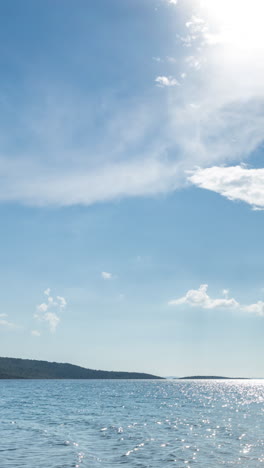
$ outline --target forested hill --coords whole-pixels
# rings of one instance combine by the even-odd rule
[[[129,372],[120,372],[96,370],[89,369],[66,363],[61,363],[13,358],[0,357],[0,379],[158,379],[162,378],[150,374]]]

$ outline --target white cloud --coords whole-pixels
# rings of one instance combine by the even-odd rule
[[[32,330],[31,333],[31,335],[37,337],[41,336],[41,333],[37,330]]]
[[[191,306],[204,308],[204,309],[227,308],[234,308],[239,306],[239,303],[235,299],[231,298],[221,298],[213,299],[207,294],[208,284],[203,284],[196,290],[189,290],[186,295],[178,299],[173,300],[169,301],[168,305],[179,306],[177,305],[187,304]]]
[[[255,209],[264,209],[264,169],[249,169],[243,166],[221,167],[214,166],[212,167],[203,169],[199,168],[192,172],[192,175],[189,176],[189,181],[201,188],[216,192],[229,199],[235,201],[242,201],[247,203]]]
[[[157,77],[156,77],[155,81],[157,84],[157,86],[164,87],[170,87],[179,86],[180,84],[176,79],[170,76],[159,76]]]
[[[203,64],[203,58],[196,56],[190,56],[186,57],[186,62],[189,67],[194,69],[196,70],[200,70]]]
[[[229,289],[223,289],[222,292],[223,296],[227,297],[229,294]]]
[[[264,302],[262,301],[258,301],[257,303],[248,305],[249,306],[244,306],[243,309],[244,310],[247,312],[255,314],[259,316],[264,316]]]
[[[204,19],[201,18],[194,15],[193,15],[190,20],[186,22],[186,27],[189,29],[191,29],[192,33],[203,33],[208,30],[208,28],[206,24]]]
[[[41,304],[37,306],[37,310],[40,312],[46,312],[49,306],[47,306],[49,305],[45,303],[41,303]]]
[[[193,289],[188,291],[184,296],[177,299],[171,300],[168,303],[169,306],[175,306],[186,305],[203,309],[238,309],[245,312],[254,314],[260,316],[264,316],[264,302],[260,301],[247,305],[240,304],[236,299],[228,297],[229,291],[228,289],[223,289],[222,291],[224,298],[211,298],[207,292],[208,288],[208,284],[202,284],[197,290]]]
[[[61,296],[56,296],[56,301],[50,294],[52,289],[48,288],[48,289],[44,291],[44,294],[48,296],[47,298],[47,302],[42,303],[37,306],[37,313],[34,314],[34,318],[41,322],[47,322],[51,333],[55,333],[57,327],[61,320],[57,312],[60,312],[66,308],[67,302],[65,298]],[[50,311],[51,308],[54,311]],[[35,332],[35,336],[37,336]],[[33,330],[32,333],[33,335]]]
[[[179,0],[167,0],[169,4],[173,5],[177,5],[178,1]]]
[[[62,310],[63,309],[67,306],[67,302],[64,297],[58,296],[57,295],[57,300],[59,304],[59,306]]]
[[[8,315],[5,313],[1,313],[0,316],[0,318],[6,318]]]
[[[107,272],[103,271],[101,274],[101,277],[106,280],[114,279],[113,278],[113,277],[112,273]]]
[[[57,327],[60,321],[60,319],[59,317],[56,313],[52,312],[46,312],[43,317],[43,320],[47,322],[49,326],[51,333],[55,333]]]

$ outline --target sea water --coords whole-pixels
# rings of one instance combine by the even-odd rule
[[[241,466],[254,468],[264,463],[264,381],[259,380],[201,381],[191,381],[173,380],[169,381],[75,380],[0,380],[0,467],[51,468],[119,467],[124,465],[130,467],[202,467]]]

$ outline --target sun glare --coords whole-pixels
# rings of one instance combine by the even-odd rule
[[[245,0],[200,0],[199,3],[204,17],[208,24],[209,30],[208,39],[215,42],[223,42],[237,48],[247,50],[262,49],[264,42],[264,30],[263,26],[264,4],[264,0],[251,0],[250,2]]]

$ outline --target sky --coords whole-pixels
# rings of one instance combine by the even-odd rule
[[[0,5],[1,72],[0,79],[0,217],[0,270],[1,290],[0,313],[0,355],[71,363],[95,369],[147,372],[163,376],[212,375],[263,377],[264,283],[263,271],[264,191],[263,147],[264,141],[264,34],[262,23],[264,8],[262,0],[144,0],[53,1],[14,0]]]

